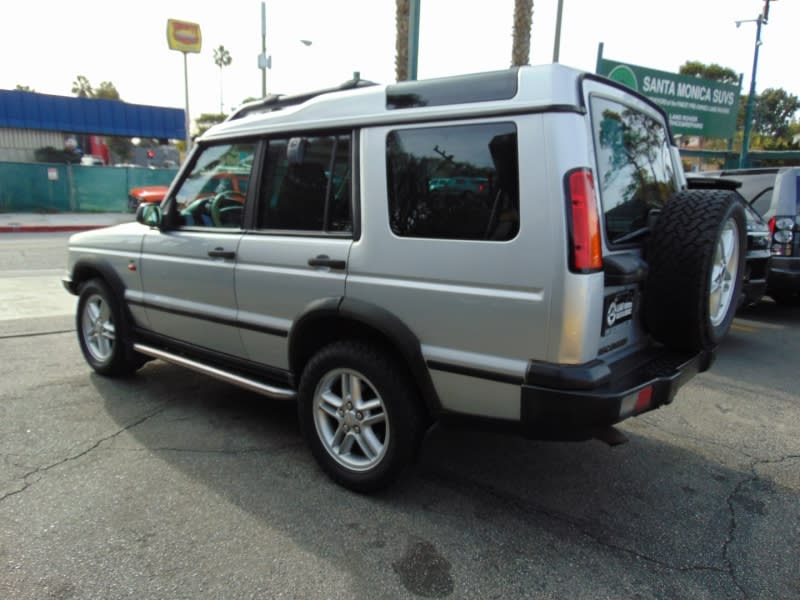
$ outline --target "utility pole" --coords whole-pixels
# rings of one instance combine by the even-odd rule
[[[749,166],[749,147],[756,92],[756,79],[759,53],[759,49],[761,44],[761,32],[762,24],[768,24],[770,2],[775,0],[764,0],[764,6],[763,13],[759,15],[756,19],[736,21],[737,29],[743,22],[756,22],[756,37],[750,89],[746,109],[742,147],[739,164],[740,168],[745,168]]]
[[[558,63],[559,61],[560,48],[561,30],[562,22],[563,4],[563,0],[558,0],[556,25],[553,55],[553,63]]]

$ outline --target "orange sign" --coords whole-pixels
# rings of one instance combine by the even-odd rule
[[[199,53],[201,50],[202,38],[199,24],[171,19],[168,19],[167,26],[167,40],[170,49],[180,51],[186,53]]]

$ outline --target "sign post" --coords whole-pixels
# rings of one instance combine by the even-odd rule
[[[169,49],[183,52],[184,72],[185,104],[185,136],[186,152],[188,153],[191,148],[190,122],[188,83],[188,72],[187,53],[197,53],[201,52],[202,38],[199,24],[171,19],[167,20],[167,38]]]

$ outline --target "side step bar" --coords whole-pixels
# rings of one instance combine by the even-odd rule
[[[269,397],[279,399],[294,399],[297,394],[294,390],[267,385],[261,382],[216,368],[190,359],[139,343],[135,343],[132,348],[138,352],[164,361],[178,365]]]

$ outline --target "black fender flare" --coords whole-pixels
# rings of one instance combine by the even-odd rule
[[[344,325],[348,323],[360,325],[376,333],[385,340],[404,361],[418,386],[425,405],[431,415],[438,415],[441,411],[441,404],[422,353],[420,341],[410,328],[398,317],[384,308],[362,300],[338,297],[321,299],[310,303],[296,320],[290,330],[288,344],[289,367],[297,383],[308,356],[306,351],[307,341],[316,337],[311,328],[323,321]]]

